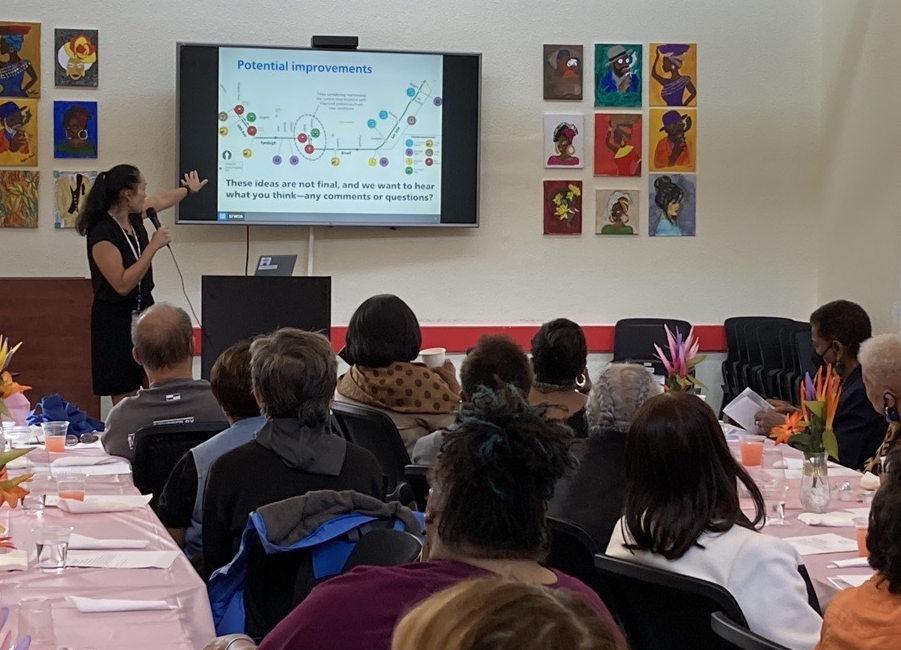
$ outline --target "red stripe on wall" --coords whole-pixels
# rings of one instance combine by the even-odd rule
[[[513,338],[525,349],[529,349],[531,339],[540,325],[454,325],[422,324],[422,348],[435,347],[444,347],[450,352],[463,352],[475,344],[479,337],[486,334],[504,334]],[[613,351],[614,325],[583,325],[589,349],[593,353],[609,353]],[[695,325],[694,329],[700,341],[701,350],[708,352],[726,352],[725,332],[722,324]],[[331,327],[331,342],[336,351],[343,348],[347,325],[336,325]],[[201,349],[201,337],[199,328],[195,328],[194,333],[195,350],[198,355]]]

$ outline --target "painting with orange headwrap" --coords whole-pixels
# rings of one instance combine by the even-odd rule
[[[55,29],[54,52],[56,64],[54,68],[54,79],[57,86],[97,87],[99,78],[98,66],[99,52],[98,31],[83,29]]]
[[[0,97],[25,98],[38,98],[40,94],[40,23],[27,23],[0,21]]]

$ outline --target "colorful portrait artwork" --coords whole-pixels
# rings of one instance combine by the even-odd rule
[[[695,175],[673,174],[649,174],[649,220],[649,235],[653,237],[670,236],[696,236],[696,179]]]
[[[566,234],[570,235],[581,234],[582,230],[582,181],[572,180],[545,180],[544,185],[543,218],[544,234]]]
[[[640,107],[642,103],[642,44],[595,44],[595,107]]]
[[[97,176],[97,171],[76,172],[62,171],[54,171],[56,195],[56,203],[54,213],[54,227],[58,229],[74,228],[76,219],[82,208],[85,200]]]
[[[642,167],[642,114],[596,113],[594,117],[594,176],[636,177],[641,175]]]
[[[579,45],[543,45],[543,76],[544,100],[581,100],[583,96],[583,47]]]
[[[639,231],[639,218],[640,210],[638,190],[596,190],[596,234],[603,235],[637,235]]]
[[[54,50],[56,63],[54,67],[55,86],[97,87],[99,79],[98,59],[99,55],[98,30],[56,29],[54,36]]]
[[[0,21],[0,97],[25,98],[39,98],[40,92],[40,23],[24,23]]]
[[[693,43],[650,43],[649,55],[651,61],[649,86],[650,106],[696,106],[697,94],[697,45]]]
[[[38,101],[31,99],[13,99],[0,97],[0,166],[36,166],[38,162],[37,114]]]
[[[38,204],[40,172],[35,171],[11,170],[0,170],[0,227],[9,228],[38,228]]]
[[[553,114],[544,116],[544,166],[548,168],[558,167],[584,168],[584,115]]]
[[[54,101],[53,109],[54,113],[54,158],[97,158],[98,150],[98,139],[97,102],[91,101]]]
[[[697,136],[696,109],[658,109],[649,110],[649,141],[650,171],[696,171],[696,140]]]

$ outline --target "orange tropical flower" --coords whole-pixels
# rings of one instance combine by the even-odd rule
[[[794,434],[803,431],[808,425],[804,418],[804,413],[800,410],[787,415],[784,423],[775,427],[770,431],[769,436],[774,439],[776,445],[781,444],[788,443]]]
[[[20,393],[31,388],[30,386],[19,384],[13,380],[11,374],[7,371],[3,371],[0,375],[0,399],[5,399],[10,397],[15,394]]]

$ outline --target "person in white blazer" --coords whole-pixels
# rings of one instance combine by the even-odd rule
[[[712,409],[692,394],[670,392],[650,398],[639,411],[629,431],[626,448],[627,486],[623,517],[618,521],[606,551],[607,555],[715,583],[727,589],[737,601],[752,631],[794,650],[812,650],[818,642],[823,619],[809,604],[805,580],[799,571],[800,558],[790,543],[758,533],[765,517],[765,505],[758,486],[732,456]],[[751,521],[740,509],[737,482],[745,485],[754,503],[755,517]]]

